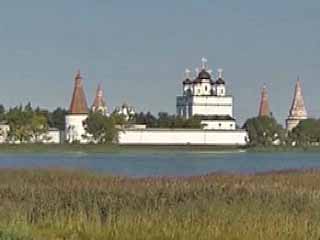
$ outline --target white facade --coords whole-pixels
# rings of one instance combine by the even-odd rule
[[[47,133],[42,136],[40,136],[40,141],[41,143],[50,144],[61,144],[63,141],[63,132],[58,129],[49,129]]]
[[[178,96],[176,101],[177,115],[185,118],[189,118],[193,116],[202,116],[209,117],[218,116],[233,117],[233,97],[227,95],[226,87],[225,82],[223,78],[223,73],[222,69],[218,69],[218,76],[216,80],[213,80],[212,77],[211,70],[208,70],[206,66],[203,61],[202,69],[194,80],[190,80],[190,71],[188,70],[186,71],[187,75],[187,79],[183,83],[183,92],[182,96]]]
[[[85,138],[86,132],[84,126],[84,121],[88,118],[88,114],[68,114],[67,116],[66,114],[65,125],[65,136],[66,142],[70,143],[77,142],[84,143],[88,143],[88,139]]]
[[[182,117],[189,118],[196,115],[211,116],[228,116],[233,117],[233,96],[195,96],[181,96],[177,97],[177,114]]]
[[[243,146],[247,144],[248,139],[248,135],[246,131],[242,130],[229,130],[231,131],[224,130],[218,131],[220,130],[184,129],[146,129],[144,130],[127,130],[119,132],[119,144],[126,145],[209,145],[232,146]]]
[[[10,126],[7,124],[2,123],[1,125],[0,123],[0,144],[6,143],[8,138],[8,133],[10,130]]]

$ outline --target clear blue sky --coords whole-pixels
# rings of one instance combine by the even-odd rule
[[[292,99],[293,89],[297,75],[301,75],[307,109],[311,116],[320,117],[320,59],[320,0],[270,0],[266,1],[248,0],[157,0],[53,0],[2,0],[0,11],[0,102],[8,106],[29,102],[51,109],[57,106],[68,107],[73,86],[73,77],[79,67],[83,73],[88,100],[91,105],[98,81],[104,84],[108,104],[112,108],[126,100],[139,110],[157,112],[162,111],[175,112],[175,98],[180,92],[184,69],[188,67],[194,69],[200,62],[200,57],[205,56],[213,69],[223,67],[229,89],[235,98],[235,115],[241,122],[246,118],[257,114],[260,89],[265,82],[268,86],[272,110],[275,116],[281,121],[286,117]]]

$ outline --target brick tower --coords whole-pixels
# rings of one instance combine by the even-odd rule
[[[269,117],[271,116],[269,102],[267,90],[266,86],[264,85],[261,92],[261,96],[259,112],[259,117]]]

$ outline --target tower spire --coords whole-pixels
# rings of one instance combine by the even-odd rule
[[[287,120],[287,129],[290,130],[291,130],[298,125],[301,120],[307,119],[307,112],[305,106],[302,90],[301,83],[299,75],[296,83],[293,100],[289,113],[289,116]]]
[[[262,88],[260,104],[259,113],[259,117],[270,117],[270,111],[269,100],[266,85],[264,84],[263,88]]]
[[[104,115],[108,115],[108,110],[104,97],[102,85],[103,84],[99,83],[97,89],[96,94],[92,107],[92,111],[95,112],[100,112]]]
[[[71,114],[87,114],[88,112],[87,102],[86,99],[83,87],[83,80],[81,75],[80,70],[78,70],[75,77],[75,82],[73,94],[72,99],[70,106],[69,111]]]
[[[299,76],[298,75],[297,83],[296,81],[294,96],[291,108],[289,114],[289,116],[298,117],[306,117],[307,115],[306,109],[305,107],[301,84]]]

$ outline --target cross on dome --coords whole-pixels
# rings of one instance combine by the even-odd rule
[[[204,57],[201,58],[202,65],[202,69],[206,69],[206,67],[208,60]]]
[[[191,70],[189,70],[188,67],[185,71],[185,75],[187,79],[191,79]]]
[[[218,77],[219,79],[223,79],[223,74],[224,70],[221,68],[220,67],[217,71],[218,73]]]

